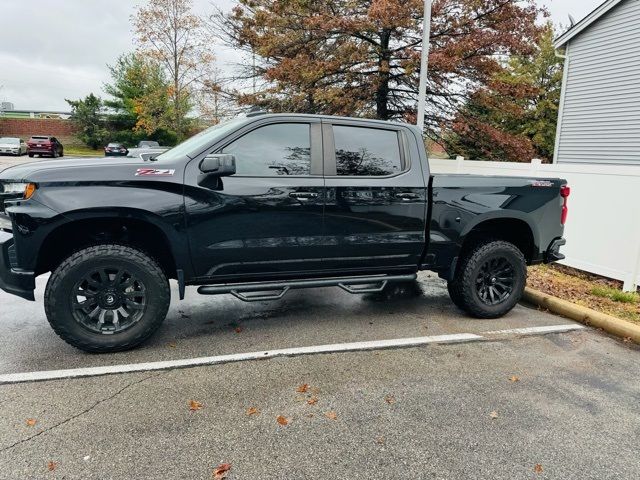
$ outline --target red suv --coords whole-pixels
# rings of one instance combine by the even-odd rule
[[[27,142],[29,158],[37,155],[41,156],[46,155],[50,156],[54,158],[61,157],[64,155],[63,145],[53,136],[32,136]]]

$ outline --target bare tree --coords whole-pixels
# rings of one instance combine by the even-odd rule
[[[212,40],[201,17],[193,13],[192,0],[148,0],[147,4],[138,9],[132,18],[140,54],[147,55],[157,61],[163,67],[171,81],[170,95],[172,112],[172,127],[181,137],[187,134],[189,126],[186,117],[193,107],[194,95],[205,83],[210,82],[214,59],[211,49]]]

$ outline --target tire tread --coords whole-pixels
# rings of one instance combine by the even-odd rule
[[[448,288],[450,296],[454,304],[475,318],[485,319],[498,318],[509,312],[521,298],[522,291],[512,293],[517,302],[511,301],[507,303],[502,311],[490,312],[473,297],[473,288],[466,288],[475,284],[475,279],[473,275],[480,263],[484,261],[484,257],[493,251],[500,249],[504,249],[509,251],[517,257],[524,270],[523,289],[526,282],[526,261],[523,253],[513,244],[509,242],[501,240],[486,240],[479,243],[462,258],[455,274],[454,280],[448,283]],[[512,302],[513,306],[507,306]]]
[[[56,334],[67,343],[81,350],[94,353],[104,353],[122,351],[132,349],[147,340],[157,329],[164,320],[164,316],[160,317],[149,323],[146,329],[127,342],[116,346],[100,345],[80,340],[69,331],[64,325],[54,320],[54,311],[58,300],[56,293],[59,289],[60,284],[71,269],[77,265],[98,255],[106,255],[117,256],[125,260],[129,260],[148,269],[151,274],[160,281],[160,291],[163,303],[160,308],[165,314],[168,309],[170,301],[170,291],[168,281],[161,267],[156,261],[140,250],[121,244],[101,244],[82,249],[72,254],[59,265],[52,274],[47,284],[44,297],[45,312],[49,323]]]

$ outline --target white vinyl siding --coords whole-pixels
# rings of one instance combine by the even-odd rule
[[[568,42],[566,64],[567,74],[562,101],[556,157],[556,163],[640,164],[640,0],[627,0],[621,2]]]

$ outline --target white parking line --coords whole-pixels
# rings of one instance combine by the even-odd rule
[[[486,341],[491,339],[486,336],[501,335],[525,335],[558,333],[585,328],[579,325],[558,325],[560,326],[536,327],[485,332],[480,335],[468,333],[434,336],[408,338],[302,347],[244,353],[176,360],[96,367],[46,371],[30,372],[0,375],[0,385],[40,381],[65,379],[162,370],[174,369],[281,357],[346,352],[412,347],[430,344],[447,344]]]
[[[551,333],[562,333],[586,328],[585,326],[576,324],[569,324],[565,325],[560,325],[548,326],[534,327],[511,329],[494,331],[482,332],[482,335],[539,335]]]

